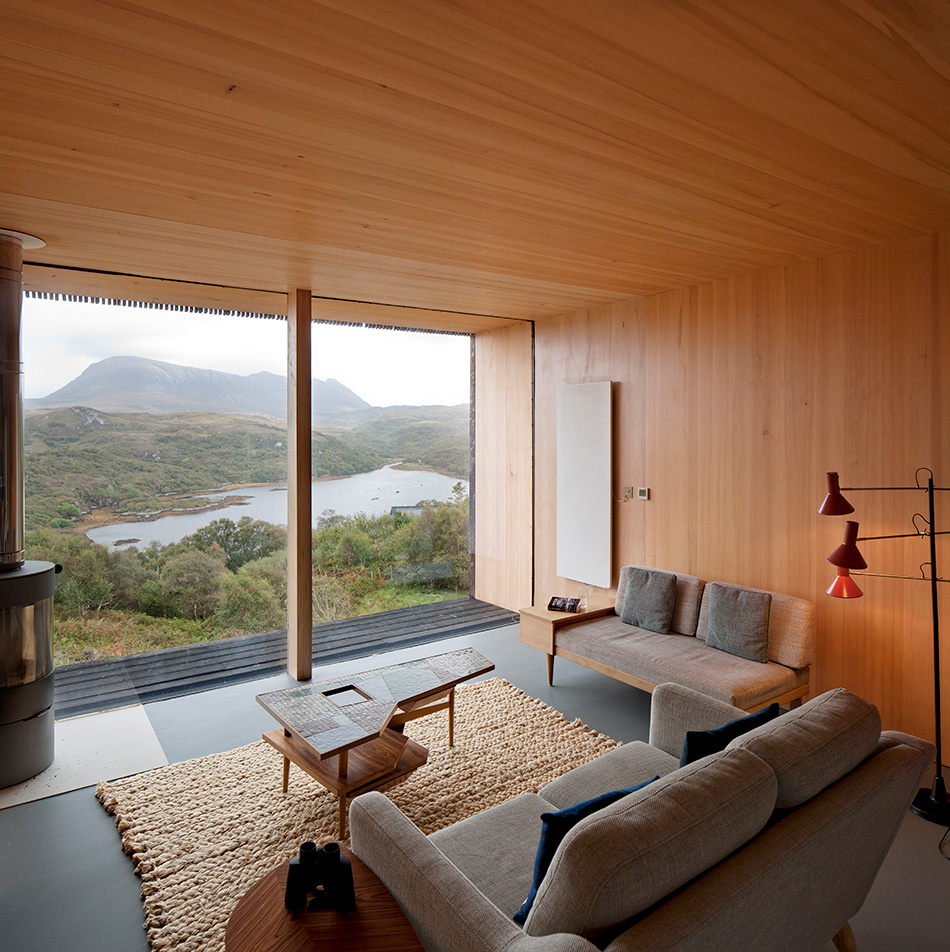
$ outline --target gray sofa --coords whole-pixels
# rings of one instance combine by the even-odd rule
[[[909,735],[881,731],[877,708],[845,689],[832,690],[732,740],[724,750],[679,767],[685,731],[704,731],[742,715],[742,711],[680,685],[663,684],[653,694],[649,743],[634,742],[566,773],[536,793],[526,793],[427,837],[381,792],[356,797],[349,812],[353,851],[375,871],[399,902],[428,952],[674,952],[819,952],[832,938],[840,949],[854,948],[848,920],[859,910],[935,752],[933,746]],[[660,778],[578,822],[559,844],[522,929],[511,919],[529,891],[542,823],[541,815],[656,776]]]
[[[621,568],[614,607],[572,616],[560,616],[544,627],[536,615],[522,614],[522,641],[548,653],[548,681],[553,684],[553,657],[562,657],[647,691],[664,682],[680,683],[749,712],[774,702],[793,706],[809,693],[809,675],[814,652],[815,609],[812,602],[785,594],[724,583],[708,583],[698,577],[637,566]],[[628,598],[628,584],[645,576],[671,581],[672,602],[667,631],[661,620],[658,631],[622,619],[636,616],[637,603],[650,597],[649,588],[637,590],[635,599]],[[743,626],[748,634],[730,641],[731,630]],[[746,638],[759,638],[750,651]]]

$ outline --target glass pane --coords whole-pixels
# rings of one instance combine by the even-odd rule
[[[54,653],[61,665],[286,628],[287,556],[286,325],[284,321],[26,298],[23,310],[27,556],[64,565],[55,590]],[[464,596],[469,592],[470,337],[315,324],[313,402],[314,622],[323,622]]]

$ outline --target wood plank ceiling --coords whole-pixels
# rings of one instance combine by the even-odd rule
[[[950,221],[950,5],[944,0],[691,0],[4,0],[0,16],[0,226],[41,236],[48,245],[27,255],[33,287],[56,286],[50,275],[74,269],[147,277],[272,292],[303,286],[326,298],[530,319],[945,227]]]

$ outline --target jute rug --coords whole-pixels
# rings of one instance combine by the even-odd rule
[[[301,842],[338,840],[336,798],[292,765],[288,794],[280,792],[282,759],[267,743],[259,741],[235,750],[160,768],[114,782],[99,783],[96,796],[114,817],[124,850],[131,855],[140,878],[148,934],[153,950],[222,952],[226,923],[239,898],[261,877],[296,852]],[[553,778],[620,745],[577,721],[569,723],[554,709],[498,678],[459,686],[456,693],[455,748],[448,748],[446,714],[436,714],[409,723],[407,733],[430,750],[427,764],[385,792],[427,834],[524,792],[535,792]]]

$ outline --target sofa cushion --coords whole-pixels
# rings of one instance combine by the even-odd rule
[[[432,833],[428,837],[455,867],[508,918],[532,885],[532,865],[537,849],[542,825],[540,818],[543,813],[556,810],[557,806],[535,794],[522,794]]]
[[[778,703],[773,703],[745,717],[732,720],[716,728],[705,730],[688,730],[685,736],[679,766],[684,766],[704,757],[725,749],[732,740],[778,717],[782,712]]]
[[[674,634],[661,635],[622,624],[618,616],[612,615],[584,624],[571,625],[555,632],[555,643],[559,653],[569,658],[573,654],[628,673],[655,685],[671,680],[746,711],[759,706],[808,683],[808,669],[796,670],[777,663],[759,664],[710,647],[697,638]]]
[[[675,771],[583,820],[566,835],[555,854],[524,927],[526,933],[537,936],[564,933],[578,934],[602,946],[621,930],[625,921],[645,910],[742,846],[762,829],[775,808],[776,780],[771,768],[747,750],[727,750]]]
[[[705,641],[708,645],[749,660],[764,663],[768,661],[769,632],[771,594],[719,583],[710,583],[706,588],[706,596],[709,601],[708,628]]]
[[[678,759],[666,752],[641,741],[635,741],[621,745],[589,762],[573,768],[540,789],[539,795],[559,809],[580,801],[592,798],[604,792],[637,784],[657,775],[664,776],[679,768]]]
[[[542,828],[534,863],[531,887],[523,904],[513,917],[516,922],[523,925],[530,911],[536,897],[537,891],[546,874],[557,848],[568,832],[582,820],[658,779],[654,777],[639,784],[627,788],[610,791],[567,807],[556,812],[548,812],[541,815]]]
[[[767,763],[775,772],[778,782],[777,808],[791,808],[805,802],[848,773],[874,752],[880,739],[881,721],[877,707],[842,687],[823,694],[750,733],[742,735],[729,743],[727,749],[747,749]]]
[[[674,607],[676,592],[676,576],[671,573],[631,566],[627,576],[625,594],[620,617],[624,623],[662,634],[669,632]]]
[[[771,598],[769,617],[769,660],[796,669],[806,668],[812,664],[814,657],[815,605],[804,599],[769,590]],[[695,636],[704,642],[707,636],[709,616],[709,594],[704,590]],[[765,592],[765,590],[744,587],[746,591]]]
[[[681,573],[676,573],[676,597],[669,630],[675,632],[692,636],[696,634],[704,584],[702,579]],[[631,570],[649,567],[637,566],[623,566],[620,571],[615,604],[616,615],[621,616],[626,592],[626,586]]]

